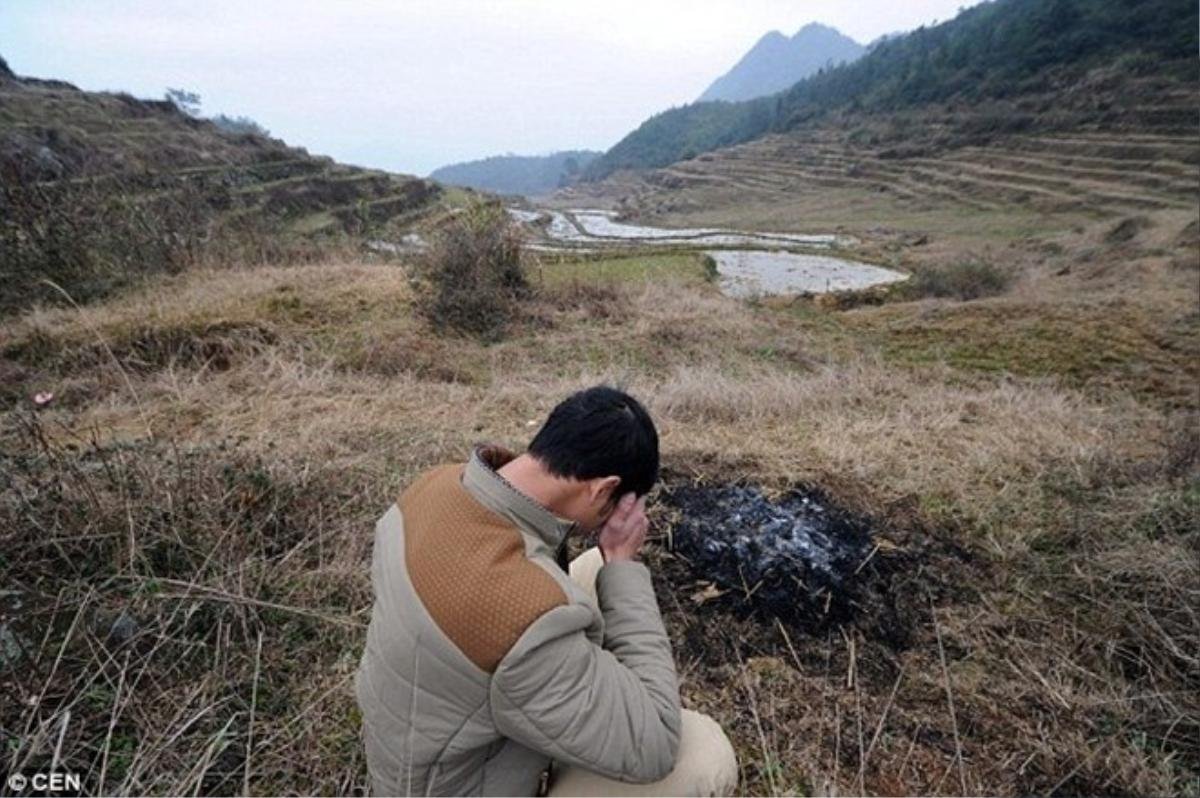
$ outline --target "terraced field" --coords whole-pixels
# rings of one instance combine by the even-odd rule
[[[64,82],[15,77],[0,61],[0,162],[21,165],[23,177],[49,187],[63,182],[91,190],[117,192],[149,201],[185,191],[199,192],[210,205],[232,220],[253,217],[266,221],[278,232],[309,236],[358,229],[368,224],[381,224],[431,209],[442,192],[436,184],[412,177],[342,165],[263,135],[225,133],[209,121],[188,117],[167,101],[143,100],[124,94],[84,92]]]
[[[925,116],[900,119],[865,117],[767,137],[650,171],[618,173],[601,182],[577,185],[553,198],[558,207],[602,206],[622,210],[628,218],[674,224],[766,224],[794,232],[840,229],[861,233],[881,225],[904,229],[972,235],[981,218],[1023,232],[1074,227],[1081,223],[1162,212],[1179,214],[1195,210],[1200,189],[1200,132],[1195,113],[1200,97],[1195,87],[1144,80],[1097,89],[1088,99],[1055,97],[1032,98],[1013,112],[1048,114],[1064,106],[1063,117],[1089,121],[1055,126],[1040,122],[1027,133],[978,132],[988,125],[1004,128],[1003,114],[995,109],[931,108]]]
[[[1200,168],[1200,142],[1194,137],[1165,134],[1082,133],[1065,135],[1012,137],[987,146],[968,146],[931,157],[896,157],[890,150],[856,146],[838,131],[819,131],[793,135],[774,136],[680,163],[644,175],[644,186],[634,192],[633,205],[665,190],[682,194],[675,202],[685,203],[689,194],[716,192],[720,194],[789,194],[810,191],[815,187],[861,189],[920,204],[949,203],[985,210],[998,210],[1022,203],[1043,212],[1080,210],[1109,215],[1136,213],[1147,209],[1188,208],[1195,204]]]

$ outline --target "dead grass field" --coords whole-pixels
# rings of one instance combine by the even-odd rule
[[[0,516],[3,630],[4,770],[72,769],[92,792],[341,793],[366,789],[351,687],[371,600],[368,571],[372,522],[421,469],[462,458],[477,440],[522,447],[550,407],[571,390],[607,380],[644,398],[660,426],[668,481],[748,481],[776,490],[805,484],[873,520],[882,544],[871,567],[892,589],[894,629],[868,619],[814,638],[755,615],[736,593],[715,596],[667,547],[672,514],[658,502],[650,561],[676,648],[686,705],[711,713],[732,733],[747,793],[1200,794],[1200,434],[1197,429],[1200,264],[1186,234],[1187,213],[1155,210],[1131,240],[1106,241],[1114,221],[1049,216],[1030,228],[1003,215],[902,231],[858,229],[864,252],[913,270],[983,252],[1018,271],[1007,293],[979,301],[893,299],[843,310],[806,300],[749,304],[721,296],[694,255],[643,255],[584,265],[541,260],[528,268],[536,294],[502,342],[434,335],[417,312],[406,265],[368,260],[186,272],[82,309],[35,310],[0,322]],[[55,398],[39,408],[31,398],[44,390]],[[718,207],[705,221],[729,223]]]

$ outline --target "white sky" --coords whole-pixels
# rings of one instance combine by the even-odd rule
[[[143,97],[160,97],[167,86],[188,88],[202,95],[204,114],[248,115],[288,142],[346,162],[423,175],[443,164],[507,152],[534,154],[573,148],[606,149],[654,112],[692,101],[765,33],[775,28],[789,35],[811,21],[826,23],[863,43],[882,35],[945,19],[978,0],[605,0],[193,0],[0,0],[0,54],[18,74],[65,79],[87,90],[126,90]]]

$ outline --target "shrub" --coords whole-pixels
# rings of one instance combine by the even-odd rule
[[[46,281],[62,286],[74,300],[82,302],[101,297],[150,273],[179,271],[192,261],[210,236],[213,211],[196,186],[184,181],[152,197],[143,183],[148,177],[129,176],[121,180],[76,180],[40,181],[37,176],[10,162],[0,163],[0,313],[16,310],[35,302],[59,302],[64,298]]]
[[[905,283],[902,295],[911,299],[926,297],[951,297],[966,301],[1003,293],[1012,284],[1012,273],[984,260],[968,260],[951,264],[924,268],[916,272],[910,280]]]
[[[454,330],[490,340],[499,339],[516,312],[518,302],[529,294],[529,287],[520,263],[522,246],[520,235],[503,208],[496,204],[479,203],[468,208],[451,219],[434,237],[429,250],[419,266],[425,285],[421,300],[422,311],[436,328]]]

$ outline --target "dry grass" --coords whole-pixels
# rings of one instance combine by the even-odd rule
[[[63,769],[81,774],[89,791],[238,794],[246,776],[254,790],[347,792],[361,785],[356,715],[346,703],[330,704],[327,698],[344,690],[356,665],[352,654],[365,623],[359,611],[369,599],[360,568],[367,554],[367,538],[354,533],[369,513],[347,505],[345,496],[368,487],[329,472],[233,452],[225,442],[181,449],[151,439],[99,445],[84,440],[51,442],[40,419],[26,417],[8,439],[4,503],[5,565],[10,572],[6,630],[22,654],[5,672],[5,769],[11,772]],[[53,489],[37,489],[49,476]]]
[[[926,332],[926,351],[1007,334],[1014,349],[1040,340],[1014,319],[1029,310],[1023,290],[982,303],[900,303],[842,313],[807,307],[749,307],[685,273],[647,281],[655,263],[638,263],[635,278],[588,283],[578,269],[546,280],[502,343],[437,337],[416,312],[405,267],[348,261],[306,266],[187,272],[93,307],[31,311],[0,326],[6,381],[0,467],[0,553],[7,627],[23,652],[5,663],[3,690],[21,700],[4,703],[5,768],[39,768],[56,756],[94,792],[355,792],[366,788],[350,680],[362,642],[372,521],[416,472],[462,456],[479,439],[521,446],[558,397],[597,380],[617,380],[646,400],[661,427],[665,461],[675,478],[755,481],[776,489],[803,482],[872,517],[903,562],[908,644],[892,646],[871,626],[851,626],[824,639],[801,636],[721,601],[693,603],[697,579],[659,545],[651,554],[689,705],[714,714],[734,736],[747,792],[1200,793],[1197,534],[1194,519],[1200,507],[1194,401],[1158,402],[1091,372],[993,370],[946,358],[899,357],[930,308],[941,308]],[[1167,379],[1176,360],[1143,360],[1144,384]],[[28,397],[51,390],[56,399],[36,411]],[[658,510],[655,529],[664,534],[670,519]]]

